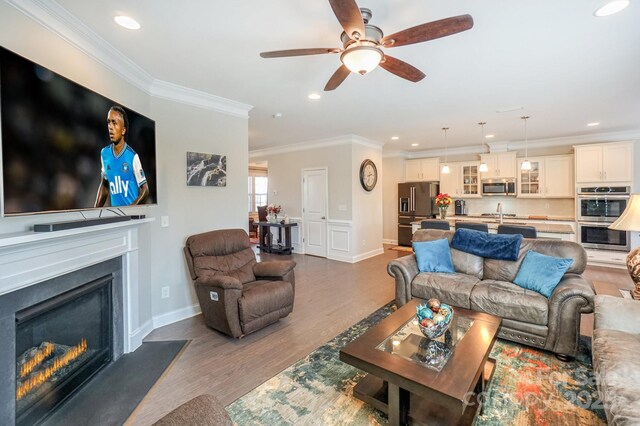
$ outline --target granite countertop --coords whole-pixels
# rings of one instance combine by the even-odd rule
[[[504,221],[511,220],[544,220],[553,221],[574,222],[576,218],[567,216],[558,216],[536,215],[518,215],[516,216],[504,216]],[[498,215],[496,212],[495,216],[483,216],[479,214],[459,215],[461,216],[449,215],[447,216],[447,220],[453,219],[454,220],[462,220],[472,218],[486,219],[489,220],[493,219],[498,220]]]
[[[542,233],[576,234],[575,233],[571,225],[565,224],[552,224],[530,223],[526,225],[536,227],[537,232]],[[457,217],[447,217],[450,223],[451,227],[454,227],[456,221],[464,221],[463,217],[468,221],[475,221],[473,216],[459,216]],[[497,230],[499,224],[497,220],[489,222],[485,221],[489,229]],[[511,220],[507,219],[502,222],[505,224],[524,225],[524,223],[519,221],[520,219]],[[413,225],[420,225],[422,221],[417,221],[410,223]]]

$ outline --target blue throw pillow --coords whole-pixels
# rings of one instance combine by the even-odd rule
[[[559,258],[538,253],[530,249],[527,253],[513,282],[523,288],[535,291],[549,298],[565,273],[573,263],[573,259]]]
[[[462,251],[486,258],[502,260],[510,260],[514,261],[518,259],[521,243],[523,236],[519,234],[490,234],[485,232],[462,228],[456,230],[451,242],[451,246],[456,249]]]
[[[436,272],[453,273],[455,272],[452,261],[448,240],[446,238],[432,241],[413,242],[413,247],[416,257],[418,268],[420,272]]]

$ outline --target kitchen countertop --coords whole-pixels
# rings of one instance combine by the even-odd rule
[[[537,232],[542,233],[571,234],[575,234],[573,227],[567,224],[554,224],[530,223],[526,225],[536,227]],[[449,221],[452,228],[454,227],[456,221],[475,221],[473,216],[455,216],[453,217],[447,217],[448,222]],[[520,222],[523,219],[506,219],[502,222],[505,224],[524,225],[524,223]],[[497,229],[499,224],[497,219],[494,221],[484,221],[488,226],[489,229]],[[410,224],[420,226],[421,221],[415,221]]]
[[[515,216],[504,216],[504,220],[541,220],[571,222],[575,222],[575,218],[566,216],[558,216],[536,215],[519,215]],[[495,213],[495,217],[489,216],[483,216],[479,214],[459,215],[460,216],[450,215],[447,216],[447,220],[462,220],[471,218],[488,219],[497,219],[499,214]]]

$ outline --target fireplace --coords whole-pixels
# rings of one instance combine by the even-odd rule
[[[122,257],[115,257],[17,290],[0,296],[0,363],[3,367],[0,372],[0,424],[34,425],[46,420],[61,404],[83,391],[84,385],[104,367],[119,358],[124,352],[126,312],[124,306],[126,295],[123,283],[123,266]]]
[[[16,332],[16,425],[36,424],[50,413],[63,401],[111,360],[113,342],[112,335],[112,275],[107,275],[15,313]]]

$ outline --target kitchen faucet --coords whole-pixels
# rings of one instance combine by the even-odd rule
[[[498,203],[496,212],[497,211],[499,215],[499,224],[503,224],[503,214],[502,207],[501,203]]]

